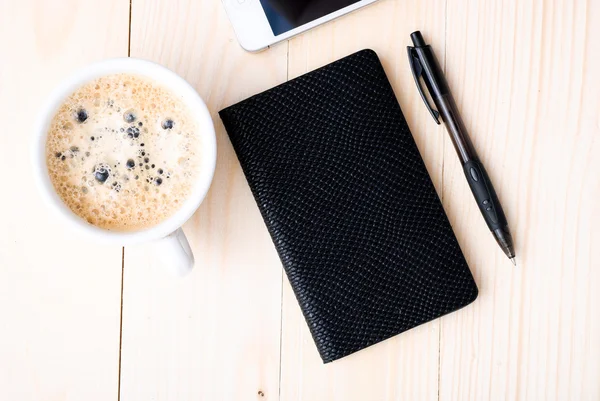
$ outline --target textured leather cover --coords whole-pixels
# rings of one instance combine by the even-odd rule
[[[332,361],[465,306],[476,299],[478,291],[379,59],[373,50],[364,50],[222,110],[220,114],[247,179],[275,245],[323,361]]]

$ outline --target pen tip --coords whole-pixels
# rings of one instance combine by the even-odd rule
[[[516,268],[516,261],[514,257],[510,259],[510,260]]]

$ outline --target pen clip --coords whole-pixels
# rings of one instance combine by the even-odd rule
[[[439,117],[439,112],[431,107],[427,99],[423,90],[422,85],[419,79],[422,76],[423,68],[418,57],[414,52],[414,47],[408,46],[407,48],[410,67],[416,84],[419,92],[427,108],[432,116],[434,120],[438,125],[440,124]]]

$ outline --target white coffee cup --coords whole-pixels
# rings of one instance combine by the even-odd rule
[[[155,241],[152,245],[166,265],[173,268],[179,273],[183,274],[191,270],[194,264],[193,254],[181,226],[193,215],[204,199],[209,189],[214,173],[217,153],[214,126],[208,108],[193,87],[182,78],[165,67],[145,60],[130,58],[118,58],[103,61],[87,66],[63,82],[59,86],[51,95],[42,110],[36,123],[32,146],[33,169],[37,185],[46,204],[55,211],[61,221],[96,242],[119,244],[123,246]],[[166,87],[181,97],[190,110],[190,114],[197,119],[202,150],[200,159],[199,176],[189,197],[174,215],[151,228],[129,232],[112,231],[92,225],[75,214],[61,199],[55,190],[49,176],[46,161],[46,143],[48,131],[52,118],[64,100],[83,84],[98,77],[118,73],[127,73],[145,76]]]

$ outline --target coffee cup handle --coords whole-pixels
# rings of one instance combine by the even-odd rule
[[[190,272],[194,265],[194,256],[188,241],[182,229],[178,228],[177,230],[165,237],[157,241],[156,246],[160,249],[157,249],[158,253],[163,264],[178,275],[182,276]]]

